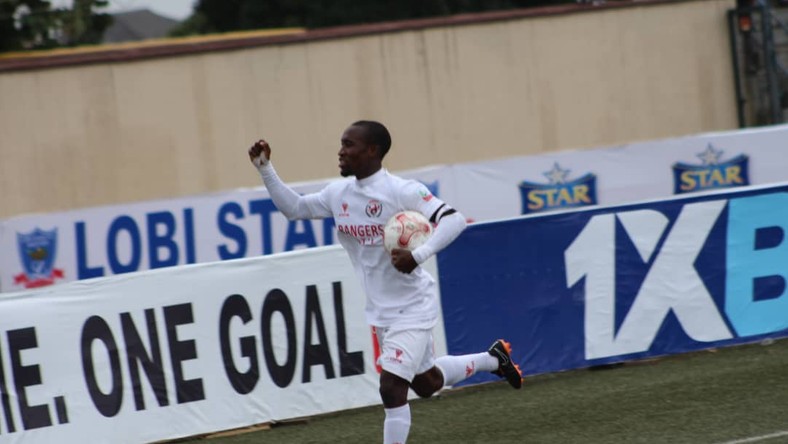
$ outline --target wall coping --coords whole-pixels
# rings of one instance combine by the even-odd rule
[[[46,51],[0,53],[0,73],[7,72],[48,69],[84,65],[129,62],[158,58],[191,55],[221,51],[225,51],[356,37],[444,27],[479,24],[520,19],[594,12],[626,8],[655,6],[676,3],[690,3],[704,0],[611,0],[602,4],[571,4],[463,14],[447,16],[315,29],[291,28],[238,32],[201,36],[150,40],[141,42],[99,45],[73,48],[63,48]]]

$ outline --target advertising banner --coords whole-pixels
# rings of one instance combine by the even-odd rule
[[[15,291],[76,280],[179,265],[240,258],[332,244],[335,240],[333,220],[315,221],[287,221],[276,209],[263,187],[200,196],[85,209],[58,213],[14,217],[0,222],[0,292]],[[460,211],[472,221],[485,221],[589,206],[619,204],[711,190],[788,181],[788,158],[784,154],[784,142],[788,137],[788,125],[773,127],[629,144],[617,147],[558,152],[477,162],[430,167],[398,173],[403,176],[421,181],[436,195]],[[303,193],[318,191],[330,181],[324,180],[294,185],[297,191]]]
[[[10,443],[132,443],[156,441],[370,405],[379,403],[378,380],[371,331],[364,318],[365,299],[346,254],[338,245],[263,257],[177,267],[77,282],[0,296],[0,441]],[[436,334],[436,349],[445,354],[445,337]],[[435,261],[426,266],[434,273]]]
[[[472,225],[438,257],[445,323],[449,354],[469,353],[484,347],[500,336],[512,341],[516,359],[527,374],[545,373],[635,359],[679,353],[788,335],[788,295],[786,291],[788,252],[788,184],[716,192],[645,203],[565,212]],[[486,376],[476,376],[470,383],[491,379]]]
[[[547,212],[553,210],[600,205],[611,205],[663,198],[678,194],[788,181],[788,157],[784,154],[788,125],[764,128],[697,135],[679,138],[633,143],[615,147],[559,152],[453,165],[451,176],[457,178],[441,197],[450,202],[455,202],[470,218],[483,221]]]
[[[288,221],[276,208],[265,189],[242,189],[202,196],[91,208],[66,212],[16,217],[0,222],[0,291],[10,292],[78,280],[181,265],[236,259],[335,244],[334,219]],[[432,167],[410,172],[407,177],[420,180],[436,194],[442,168]],[[295,184],[294,189],[301,193],[315,192],[323,188],[328,181]]]

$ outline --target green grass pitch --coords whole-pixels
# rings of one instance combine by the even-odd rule
[[[757,442],[771,444],[788,442],[788,339],[629,363],[613,368],[592,370],[586,369],[529,377],[522,391],[512,390],[505,382],[485,384],[447,392],[437,397],[412,402],[412,426],[408,443],[584,443],[719,443],[752,438]],[[215,444],[238,444],[377,443],[382,441],[383,407],[377,406],[325,415],[292,424],[278,425],[268,430],[220,438],[186,440],[181,442]]]

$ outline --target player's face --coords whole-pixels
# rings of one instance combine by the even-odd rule
[[[370,171],[371,167],[371,161],[376,154],[376,150],[375,146],[367,144],[365,136],[364,129],[360,127],[350,126],[344,132],[341,139],[341,147],[338,153],[340,173],[342,177],[355,176],[359,178],[366,177],[375,171]]]

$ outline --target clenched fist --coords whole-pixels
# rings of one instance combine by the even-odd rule
[[[411,251],[403,249],[398,248],[394,248],[391,252],[391,261],[393,266],[399,271],[403,273],[408,274],[412,272],[418,265],[418,264],[413,257]]]
[[[265,140],[261,139],[256,142],[249,148],[248,152],[250,160],[256,168],[260,168],[268,164],[271,154],[271,149],[268,143]]]

